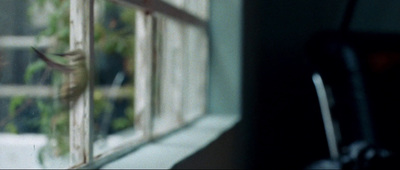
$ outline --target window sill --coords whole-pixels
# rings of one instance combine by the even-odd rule
[[[100,169],[121,169],[125,168],[132,169],[142,169],[146,168],[153,169],[157,168],[166,169],[172,168],[175,164],[198,151],[203,148],[216,139],[224,132],[232,127],[240,120],[240,116],[236,114],[208,114],[192,124],[181,129],[158,140],[149,143],[139,148],[133,152],[123,157],[105,165]]]
[[[240,116],[236,114],[208,114],[189,125],[182,128],[157,140],[143,145],[127,155],[112,162],[104,165],[101,169],[118,169],[122,168],[137,169],[149,168],[153,169],[158,168],[165,169],[169,169],[180,161],[195,153],[215,140],[224,132],[234,126],[239,121]],[[37,156],[41,147],[45,146],[48,141],[45,135],[39,134],[24,134],[18,135],[12,134],[0,133],[0,138],[5,140],[0,140],[0,169],[7,169],[16,168],[20,169],[33,168],[43,168],[40,164]],[[110,136],[107,142],[110,144],[109,148],[116,145],[127,138],[131,138],[131,133],[121,133]],[[54,159],[45,167],[59,168],[68,166],[68,157]]]

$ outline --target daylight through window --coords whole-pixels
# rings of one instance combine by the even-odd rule
[[[207,26],[209,7],[209,0],[59,0],[28,0],[18,1],[6,0],[0,2],[0,23],[8,26],[0,28],[0,168],[71,168],[98,167],[119,157],[152,140],[180,128],[205,114],[206,110],[206,96],[208,77],[208,39]],[[41,56],[48,58],[50,62],[46,62]]]

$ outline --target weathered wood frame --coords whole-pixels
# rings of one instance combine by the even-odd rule
[[[143,138],[138,141],[130,141],[123,145],[97,156],[93,156],[93,132],[92,128],[93,120],[93,65],[94,61],[93,48],[93,6],[94,0],[71,0],[70,12],[70,33],[70,46],[71,50],[78,49],[82,49],[85,51],[89,74],[89,85],[83,95],[81,96],[76,105],[71,108],[70,113],[70,160],[71,168],[97,168],[130,152],[139,146],[152,139],[152,125],[151,90],[152,73],[151,69],[152,59],[152,29],[153,25],[152,18],[152,14],[161,14],[181,22],[192,25],[206,31],[208,26],[206,21],[183,10],[177,8],[160,0],[111,0],[111,1],[131,7],[141,8],[145,12],[138,12],[136,21],[137,27],[136,40],[136,45],[137,53],[136,57],[135,88],[135,112],[138,122],[136,122],[143,134]],[[141,96],[142,98],[136,100],[136,96]]]
[[[94,56],[93,23],[94,19],[93,14],[94,4],[94,0],[70,0],[70,50],[82,49],[85,54],[88,72],[88,85],[85,91],[74,105],[70,104],[70,165],[85,164],[92,162],[93,158],[93,129],[92,131],[93,123],[93,90]],[[71,80],[73,75],[69,75]],[[69,85],[73,87],[73,84]]]

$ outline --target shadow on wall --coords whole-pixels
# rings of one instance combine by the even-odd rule
[[[243,167],[243,161],[238,158],[243,158],[244,155],[241,149],[243,145],[243,141],[238,141],[239,137],[239,133],[241,125],[241,123],[239,123],[224,133],[215,141],[211,143],[196,153],[174,165],[172,169],[236,169],[239,167]]]

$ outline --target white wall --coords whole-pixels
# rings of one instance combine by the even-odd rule
[[[211,54],[210,61],[210,75],[209,98],[209,111],[212,113],[240,113],[241,83],[240,73],[241,73],[241,28],[241,20],[242,0],[211,0],[210,34],[211,40],[211,45],[210,50]]]

